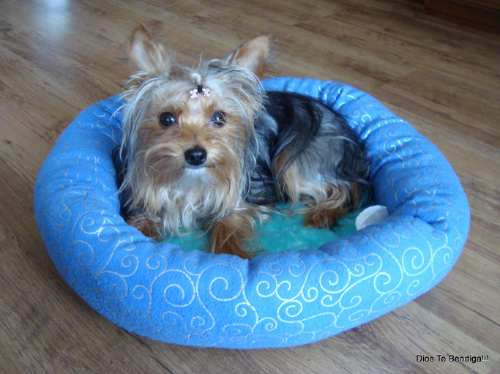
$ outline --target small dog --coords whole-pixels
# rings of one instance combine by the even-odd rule
[[[162,45],[155,43],[144,27],[139,25],[130,38],[129,54],[139,71],[131,76],[125,94],[123,138],[121,149],[124,167],[121,189],[129,223],[151,237],[177,234],[198,228],[211,231],[211,251],[215,253],[229,253],[248,258],[243,242],[251,237],[255,220],[261,218],[275,203],[285,201],[296,203],[300,201],[306,204],[306,224],[315,227],[332,227],[337,219],[359,204],[362,188],[366,183],[368,168],[362,146],[343,118],[319,102],[305,96],[282,92],[264,92],[259,77],[263,76],[270,49],[270,39],[263,35],[242,45],[224,58],[202,61],[195,69],[178,65]]]

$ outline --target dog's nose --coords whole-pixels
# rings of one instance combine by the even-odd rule
[[[206,160],[207,158],[207,153],[205,149],[199,146],[195,146],[195,147],[189,149],[184,152],[186,162],[191,165],[196,166],[202,165]]]

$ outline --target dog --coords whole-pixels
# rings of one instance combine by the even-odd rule
[[[339,218],[359,205],[361,195],[367,184],[368,166],[362,144],[342,117],[318,101],[298,94],[282,92],[265,92],[260,80],[264,74],[270,51],[270,37],[260,36],[245,43],[223,58],[203,60],[195,67],[187,67],[176,63],[172,53],[155,41],[143,26],[138,26],[132,34],[129,43],[129,56],[138,71],[130,77],[123,95],[123,138],[120,150],[123,166],[121,188],[128,222],[148,236],[159,238],[169,235],[179,235],[195,229],[203,229],[210,233],[210,250],[214,253],[229,253],[248,259],[251,255],[245,248],[245,241],[251,238],[256,220],[262,219],[279,202],[302,203],[305,207],[305,223],[310,226],[328,228],[333,226]]]

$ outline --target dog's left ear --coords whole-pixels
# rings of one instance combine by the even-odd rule
[[[251,71],[260,78],[264,75],[270,52],[271,41],[269,36],[259,36],[243,44],[230,54],[226,59],[227,63],[237,65],[245,68]]]

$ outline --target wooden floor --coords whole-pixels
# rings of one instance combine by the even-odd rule
[[[0,373],[77,372],[116,373],[388,373],[460,373],[465,372],[500,373],[500,36],[461,27],[424,15],[419,1],[399,0],[190,0],[182,1],[94,0],[82,1],[56,0],[1,0],[0,9]],[[45,251],[35,225],[32,210],[32,196],[35,174],[58,134],[82,108],[120,90],[129,70],[124,47],[129,32],[138,22],[145,22],[178,51],[178,59],[192,64],[202,51],[205,56],[220,56],[244,40],[262,33],[275,36],[277,57],[271,73],[343,80],[371,93],[408,120],[440,147],[458,172],[468,194],[472,210],[472,226],[466,249],[454,271],[439,286],[410,304],[374,322],[312,346],[281,350],[241,351],[203,350],[171,346],[128,334],[107,322],[82,302],[59,278]],[[477,363],[422,363],[415,360],[418,355],[487,355],[488,361]]]

